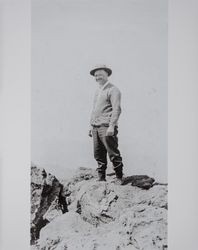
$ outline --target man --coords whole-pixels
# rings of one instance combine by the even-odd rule
[[[118,146],[118,136],[117,138],[118,130],[118,120],[121,112],[121,108],[120,104],[121,100],[121,94],[118,88],[108,81],[108,77],[112,74],[112,70],[104,65],[96,67],[89,73],[96,78],[95,79],[99,86],[95,94],[94,101],[93,110],[91,116],[91,122],[90,120],[91,127],[89,131],[89,136],[93,137],[94,151],[94,157],[98,164],[98,169],[97,167],[98,175],[98,181],[106,181],[107,156],[107,152],[113,165],[113,166],[117,179],[118,183],[122,184],[123,172],[123,167],[122,158],[119,151]]]

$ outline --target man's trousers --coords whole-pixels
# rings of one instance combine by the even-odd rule
[[[114,169],[117,175],[121,174],[122,176],[122,170],[123,166],[122,159],[120,152],[118,148],[118,139],[117,135],[118,133],[118,129],[116,125],[114,131],[114,136],[106,136],[106,132],[108,128],[109,127],[103,126],[94,126],[92,131],[94,148],[94,157],[98,164],[98,168],[97,169],[99,173],[105,172],[105,171],[107,167],[107,153],[108,153],[110,161],[112,162],[113,166]]]

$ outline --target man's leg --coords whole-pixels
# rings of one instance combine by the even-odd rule
[[[112,162],[114,169],[117,178],[122,179],[123,173],[123,167],[122,158],[120,152],[118,148],[118,136],[117,138],[118,131],[117,127],[115,127],[115,131],[113,136],[106,136],[106,132],[107,128],[103,127],[105,128],[102,130],[101,129],[99,134],[102,141],[105,146],[109,156],[111,162]]]
[[[107,151],[101,140],[99,136],[99,132],[97,131],[101,128],[93,128],[92,135],[93,133],[93,137],[94,153],[94,157],[98,164],[98,168],[97,168],[99,179],[100,180],[105,180],[106,176],[107,160]]]

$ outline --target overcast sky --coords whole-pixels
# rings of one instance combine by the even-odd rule
[[[148,174],[160,181],[167,181],[167,92],[168,88],[167,59],[168,54],[167,47],[167,35],[168,30],[167,21],[167,0],[48,0],[32,0],[32,146],[32,161],[39,166],[44,167],[58,177],[68,177],[74,169],[80,166],[96,168],[96,163],[93,157],[92,140],[88,136],[89,123],[94,94],[97,84],[88,72],[97,64],[106,64],[112,68],[113,73],[109,80],[121,90],[122,96],[122,112],[119,122],[119,144],[123,159],[126,174]],[[112,170],[110,163],[108,169]]]

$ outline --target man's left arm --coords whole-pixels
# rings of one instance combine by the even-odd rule
[[[115,87],[111,90],[110,95],[110,99],[112,107],[112,114],[111,119],[109,125],[109,127],[107,131],[107,135],[112,136],[114,133],[114,128],[118,121],[119,117],[121,113],[121,93],[119,89]]]

